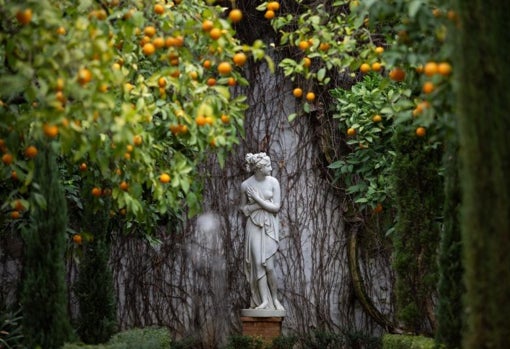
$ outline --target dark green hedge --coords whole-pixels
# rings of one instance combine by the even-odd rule
[[[385,334],[382,339],[383,349],[434,349],[436,348],[434,339],[426,337],[420,336],[405,335]]]

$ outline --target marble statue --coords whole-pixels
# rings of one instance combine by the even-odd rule
[[[241,210],[247,218],[245,229],[245,252],[244,271],[250,285],[251,293],[250,308],[260,310],[285,310],[277,298],[277,285],[275,271],[275,257],[279,243],[278,239],[279,227],[278,213],[280,209],[280,186],[278,180],[271,176],[272,167],[270,158],[265,153],[249,154],[245,157],[247,170],[253,174],[241,184]]]

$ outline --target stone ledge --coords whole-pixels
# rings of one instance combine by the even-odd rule
[[[242,309],[241,312],[241,316],[245,317],[262,318],[274,318],[272,317],[280,318],[285,317],[286,313],[285,310],[278,310],[272,309],[274,310],[262,309]]]

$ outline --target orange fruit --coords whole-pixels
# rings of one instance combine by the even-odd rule
[[[424,67],[423,70],[424,74],[428,76],[432,76],[436,74],[438,71],[438,67],[437,63],[433,62],[427,62]]]
[[[109,85],[102,83],[104,84],[101,84],[98,88],[99,91],[103,93],[107,92],[109,87],[107,86]]]
[[[442,16],[442,11],[440,9],[436,8],[435,7],[432,11],[432,12],[434,16],[434,17],[438,18]]]
[[[12,219],[19,219],[20,217],[21,216],[19,211],[13,210],[15,211],[12,211],[10,215]]]
[[[379,213],[383,211],[383,207],[381,203],[377,203],[376,207],[373,209],[374,213]]]
[[[189,74],[190,78],[193,80],[197,80],[198,78],[198,73],[195,71],[191,71]]]
[[[133,138],[133,142],[135,146],[140,146],[142,144],[143,140],[141,136],[142,135],[135,135]]]
[[[165,78],[164,77],[160,77],[158,80],[158,86],[162,88],[164,88],[166,86],[167,82]]]
[[[32,18],[32,11],[29,7],[28,9],[21,10],[16,13],[16,18],[20,24],[25,25],[29,24],[31,22]]]
[[[352,128],[348,128],[347,133],[348,136],[352,136],[356,135],[356,129],[355,129],[351,127]]]
[[[8,153],[5,153],[2,157],[2,161],[6,166],[7,164],[7,166],[11,164],[13,160],[13,158],[12,154]]]
[[[212,86],[216,85],[216,79],[214,78],[209,78],[206,83],[207,83],[208,86]]]
[[[228,16],[230,20],[234,23],[237,23],[241,21],[243,15],[241,10],[237,9],[232,9],[234,10],[230,11],[229,16]]]
[[[56,90],[58,91],[62,91],[64,87],[65,83],[64,79],[60,78],[57,78],[56,85]]]
[[[55,95],[55,97],[59,102],[64,103],[66,102],[66,98],[63,93],[62,91],[57,91]]]
[[[303,90],[300,88],[295,88],[293,91],[293,95],[297,98],[301,98],[303,94]]]
[[[175,42],[175,46],[178,47],[182,47],[184,44],[184,37],[181,35],[179,35],[174,38]]]
[[[247,60],[247,56],[242,52],[237,52],[233,57],[233,61],[236,66],[243,66]]]
[[[175,38],[170,36],[165,39],[165,46],[167,47],[171,47],[176,46],[176,43]]]
[[[85,85],[91,81],[92,77],[92,73],[86,68],[81,68],[78,73],[78,81],[82,86]]]
[[[214,23],[210,20],[204,20],[202,23],[202,30],[207,31],[207,32],[214,28]]]
[[[330,44],[325,42],[326,43],[320,43],[319,48],[319,50],[324,51],[325,51],[329,50],[330,46]]]
[[[18,181],[18,176],[16,171],[13,170],[11,173],[11,179],[16,181],[17,179]]]
[[[270,10],[267,10],[264,16],[267,19],[272,19],[276,16],[275,15],[274,11]]]
[[[82,244],[82,236],[79,234],[74,234],[72,240],[73,238],[73,242],[79,245]]]
[[[379,46],[375,48],[375,52],[378,54],[382,54],[384,52],[384,48],[381,46]]]
[[[36,147],[32,145],[30,146],[28,146],[25,150],[25,156],[32,159],[33,158],[37,155],[38,151]]]
[[[415,132],[418,137],[424,137],[426,134],[426,129],[423,127],[418,127]]]
[[[62,26],[58,28],[57,27],[56,33],[59,35],[65,35],[66,33],[66,29]]]
[[[405,78],[405,73],[401,68],[397,67],[390,71],[389,76],[391,80],[399,82],[403,81]]]
[[[222,62],[218,65],[218,67],[217,69],[219,73],[223,75],[227,75],[231,73],[232,69],[232,67],[230,63],[226,62]]]
[[[102,193],[102,190],[100,188],[96,187],[94,187],[91,191],[92,195],[95,197],[100,197]]]
[[[149,36],[147,37],[151,37],[155,35],[156,34],[156,30],[155,27],[151,26],[148,26],[144,28],[144,35]]]
[[[157,49],[165,47],[165,40],[161,37],[155,37],[152,42],[155,48],[157,48]]]
[[[87,165],[84,161],[83,163],[81,163],[79,167],[80,171],[84,172],[85,171],[87,170]]]
[[[170,75],[170,76],[174,78],[178,78],[180,76],[180,72],[179,69],[176,69],[172,71]]]
[[[279,2],[275,1],[271,1],[267,4],[267,8],[268,10],[277,11],[280,9],[280,5]]]
[[[381,122],[382,120],[382,119],[381,115],[377,114],[378,115],[374,115],[372,119],[372,121],[378,123],[376,122]]]
[[[195,119],[195,121],[198,126],[202,126],[206,125],[207,121],[206,123],[206,118],[202,115],[198,115]]]
[[[16,200],[14,204],[14,207],[16,211],[23,211],[25,208],[22,202],[20,201],[22,200]]]
[[[160,182],[164,184],[169,183],[171,178],[170,177],[167,173],[162,173],[159,178]]]
[[[154,7],[154,11],[155,13],[160,15],[164,13],[165,9],[163,5],[159,4],[156,4]]]
[[[311,59],[307,57],[304,57],[303,60],[303,66],[307,68],[311,66]]]
[[[235,78],[231,77],[228,80],[228,85],[232,87],[237,85],[237,82]]]
[[[206,116],[208,117],[205,117],[205,123],[211,125],[214,123],[214,118],[210,116]]]
[[[300,41],[298,45],[300,49],[304,51],[308,49],[310,47],[310,43],[307,41]]]
[[[440,75],[447,76],[451,74],[452,70],[452,66],[447,62],[442,62],[438,64],[438,72]]]
[[[224,114],[221,115],[221,120],[224,124],[228,124],[230,121],[230,117],[228,115]]]
[[[423,84],[422,89],[423,93],[427,94],[431,93],[435,90],[435,86],[433,82],[428,81]]]
[[[59,131],[58,126],[55,125],[45,124],[43,126],[43,132],[45,135],[46,136],[50,138],[54,138],[58,135]]]
[[[144,44],[142,49],[143,53],[147,56],[149,56],[155,53],[155,46],[151,43],[147,43],[145,44]]]
[[[122,181],[119,186],[120,189],[124,191],[127,191],[129,188],[129,186],[127,182],[126,181]]]
[[[221,37],[222,33],[220,29],[218,28],[212,28],[209,33],[210,37],[214,40],[218,40]]]
[[[203,66],[206,70],[207,69],[211,68],[212,64],[210,60],[206,60],[203,62]]]
[[[371,69],[371,67],[368,63],[364,63],[362,64],[361,64],[360,68],[360,72],[364,74],[368,73]]]
[[[373,66],[371,67],[373,71],[379,71],[383,68],[382,67],[381,63],[377,62],[375,62],[371,65]]]
[[[315,95],[316,94],[312,92],[308,92],[306,95],[306,99],[309,103],[310,102],[314,101],[316,97]]]

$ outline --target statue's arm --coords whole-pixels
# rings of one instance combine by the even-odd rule
[[[280,209],[281,203],[280,188],[279,183],[274,177],[270,177],[273,193],[272,201],[265,200],[261,197],[253,190],[248,193],[255,201],[261,208],[272,213],[277,213]]]
[[[252,212],[258,208],[258,204],[256,203],[248,203],[247,195],[247,191],[248,187],[246,183],[244,181],[241,186],[241,202],[240,209],[246,217],[250,216]]]

